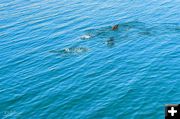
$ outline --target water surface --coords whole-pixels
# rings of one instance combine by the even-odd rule
[[[71,1],[63,0],[47,0],[43,1],[37,0],[30,0],[26,1],[22,0],[1,0],[0,3],[0,118],[7,119],[99,119],[164,119],[164,105],[171,103],[180,103],[180,62],[180,23],[180,11],[179,13],[180,4],[180,0],[122,0],[116,1],[110,0],[98,1],[88,0],[84,1],[80,0]],[[115,31],[111,31],[111,25],[119,24],[119,29]],[[80,39],[84,35],[91,35],[92,37],[88,39]],[[112,43],[108,41],[113,38]]]

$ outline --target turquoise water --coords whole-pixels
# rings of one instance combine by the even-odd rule
[[[164,105],[171,103],[180,103],[180,31],[180,0],[121,0],[117,1],[111,0],[106,0],[102,1],[98,0],[76,0],[72,1],[62,0],[46,0],[42,1],[38,0],[1,0],[0,3],[0,118],[5,119],[164,119]],[[111,31],[111,26],[119,23],[119,29],[115,31]],[[90,38],[82,39],[82,37],[90,35]]]

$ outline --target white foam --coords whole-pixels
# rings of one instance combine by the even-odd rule
[[[84,35],[80,37],[82,38],[80,39],[88,39],[92,37],[89,35]]]

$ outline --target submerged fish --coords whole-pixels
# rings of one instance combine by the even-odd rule
[[[151,33],[147,31],[143,31],[145,32],[141,32],[138,34],[145,35],[151,35]]]
[[[114,38],[112,37],[110,37],[105,43],[107,46],[112,47],[115,43]]]
[[[88,49],[84,47],[69,47],[71,48],[66,48],[59,50],[54,50],[49,52],[51,52],[61,54],[78,54],[83,53],[88,51]]]

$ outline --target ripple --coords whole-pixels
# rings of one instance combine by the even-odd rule
[[[0,94],[1,114],[6,111],[19,113],[15,117],[24,119],[28,117],[35,118],[63,118],[68,119],[75,118],[121,118],[125,119],[134,118],[143,118],[147,117],[151,119],[155,116],[161,115],[162,118],[164,112],[162,109],[165,103],[178,103],[180,93],[178,88],[179,70],[179,27],[179,1],[166,0],[164,1],[146,1],[143,3],[140,1],[95,1],[89,0],[81,2],[80,0],[68,2],[64,0],[58,1],[36,1],[32,0],[28,1],[17,0],[13,1],[6,1],[2,0],[0,3],[0,13],[1,17],[0,24],[0,75],[1,73],[0,82]],[[116,31],[112,31],[110,27],[118,23],[120,28]],[[69,54],[64,56],[48,52],[54,50],[60,51],[60,54]],[[7,118],[13,118],[14,113],[8,113]],[[89,50],[82,53],[81,47]],[[80,39],[84,34],[87,40]],[[113,40],[113,47],[109,47],[108,43],[112,43]],[[91,35],[92,37],[88,37],[85,35]],[[144,110],[140,110],[143,106]],[[177,98],[172,99],[172,96]]]

